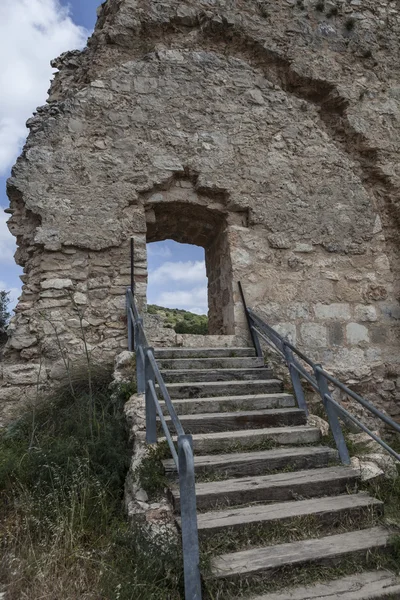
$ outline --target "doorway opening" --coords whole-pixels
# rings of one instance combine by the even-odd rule
[[[219,211],[211,210],[204,205],[197,205],[192,203],[156,201],[146,207],[148,257],[149,265],[148,304],[157,304],[154,289],[155,281],[175,277],[176,283],[180,282],[182,287],[175,285],[175,293],[166,288],[158,297],[164,299],[163,304],[169,304],[169,308],[181,308],[171,304],[185,302],[185,308],[190,306],[198,313],[204,310],[208,315],[208,335],[226,335],[234,333],[234,312],[232,282],[232,271],[227,230],[226,215]],[[166,254],[164,263],[173,263],[166,266],[153,262],[152,255],[157,252]],[[178,248],[179,261],[168,260],[168,254]],[[192,296],[186,293],[191,284],[191,279],[194,284],[192,288]],[[181,263],[178,267],[174,262]],[[161,193],[156,195],[160,199]]]
[[[205,263],[205,253],[203,248],[195,245],[183,244],[170,240],[159,242],[147,243],[148,271],[147,302],[147,313],[152,314],[157,314],[163,319],[165,327],[173,329],[177,333],[204,335],[208,334],[208,282]]]

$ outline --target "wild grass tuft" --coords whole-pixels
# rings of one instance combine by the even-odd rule
[[[161,461],[166,458],[170,458],[170,453],[167,441],[155,445],[147,447],[147,454],[137,468],[134,474],[143,489],[145,490],[149,497],[150,501],[158,501],[164,494],[164,490],[168,485],[168,481]]]

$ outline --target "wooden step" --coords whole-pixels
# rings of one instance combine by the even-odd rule
[[[280,427],[248,430],[227,432],[226,431],[214,433],[202,434],[197,434],[193,435],[193,445],[195,453],[202,454],[207,454],[220,451],[227,452],[238,452],[260,446],[269,442],[284,445],[300,445],[316,443],[320,440],[321,435],[319,429],[315,427],[304,426]]]
[[[234,509],[230,508],[225,510],[202,513],[198,515],[198,530],[202,538],[222,532],[227,529],[238,531],[245,529],[253,525],[260,527],[272,526],[276,522],[290,521],[294,519],[313,516],[321,523],[332,526],[339,523],[347,517],[358,519],[363,517],[380,516],[383,511],[383,503],[364,493],[350,495],[346,494],[338,496],[319,498],[315,498],[299,501],[253,505]],[[181,518],[177,518],[178,525]]]
[[[180,415],[180,421],[186,433],[193,433],[224,432],[238,430],[244,430],[271,427],[306,425],[307,420],[306,415],[303,410],[296,408],[284,408],[282,409],[270,409],[258,411],[244,411],[228,412],[192,415]],[[166,420],[168,427],[172,426],[171,418],[166,416]]]
[[[235,347],[219,348],[188,348],[178,347],[176,348],[161,348],[155,349],[155,357],[162,360],[167,359],[198,358],[205,358],[224,357],[228,358],[247,357],[252,357],[256,356],[254,348]]]
[[[300,587],[282,592],[272,593],[251,598],[251,600],[379,600],[400,599],[400,578],[399,578],[387,571],[375,571],[360,573],[325,583],[320,583],[305,587]],[[246,600],[250,600],[247,596]]]
[[[258,368],[248,368],[210,369],[171,370],[163,370],[162,373],[165,383],[171,383],[200,382],[220,382],[243,381],[253,381],[270,379],[272,376],[272,369],[256,367]]]
[[[341,559],[345,559],[349,557],[365,557],[371,550],[383,550],[389,545],[390,532],[381,526],[372,528],[307,540],[225,554],[211,560],[211,570],[213,578],[234,580],[243,579],[247,581],[252,577],[271,575],[279,569],[300,566],[310,563],[319,565],[334,564]]]
[[[214,473],[218,475],[223,474],[230,477],[245,477],[266,474],[272,471],[285,469],[289,467],[292,471],[326,467],[331,465],[338,460],[338,452],[330,447],[316,447],[286,447],[254,452],[196,456],[194,459],[196,475],[210,474]],[[176,467],[173,459],[163,461],[166,474],[172,476],[176,475]]]
[[[223,369],[250,368],[265,367],[265,359],[254,356],[250,357],[237,357],[233,358],[229,357],[195,358],[169,359],[161,359],[157,361],[161,370],[183,370],[185,371],[193,369]]]
[[[263,394],[235,396],[228,396],[182,400],[174,400],[173,403],[175,409],[179,415],[227,412],[232,412],[238,410],[260,410],[278,408],[290,408],[296,405],[295,398],[291,395],[283,393],[277,393],[275,394]],[[164,402],[161,402],[164,414],[168,414]]]
[[[278,392],[282,392],[283,386],[281,380],[271,379],[252,381],[234,381],[212,382],[198,382],[172,383],[166,384],[169,394],[172,399],[185,399],[218,396],[271,393]]]
[[[248,477],[196,484],[197,506],[199,510],[205,510],[209,508],[248,504],[253,503],[279,502],[316,497],[327,495],[338,495],[354,488],[359,478],[359,472],[348,467],[335,466],[324,468],[282,473],[252,477]],[[170,495],[175,509],[179,512],[180,500],[179,488],[174,484],[170,488]]]

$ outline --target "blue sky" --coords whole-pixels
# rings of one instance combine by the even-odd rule
[[[0,289],[11,290],[12,306],[16,302],[21,285],[19,277],[22,271],[14,262],[15,243],[5,224],[8,217],[2,210],[8,206],[8,200],[5,192],[6,180],[10,173],[10,169],[20,151],[27,133],[25,123],[37,106],[45,104],[52,71],[49,61],[65,51],[84,46],[96,22],[96,9],[102,3],[97,0],[73,0],[67,1],[49,0],[0,0],[0,54],[8,60],[3,60],[0,67]],[[149,248],[149,278],[148,301],[165,306],[183,308],[199,313],[207,312],[206,281],[203,249],[195,246],[182,245],[168,240],[160,243],[151,244]]]
[[[182,308],[198,314],[206,314],[208,309],[207,294],[207,281],[205,267],[204,249],[197,246],[177,243],[171,240],[148,244],[148,266],[149,272],[148,295],[148,303],[173,308]]]

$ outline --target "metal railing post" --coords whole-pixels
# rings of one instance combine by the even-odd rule
[[[184,567],[185,600],[201,600],[200,554],[199,550],[195,482],[193,448],[193,441],[191,435],[180,435],[178,439],[179,473],[181,513],[182,545],[183,553]]]
[[[134,325],[132,321],[128,292],[127,291],[126,298],[127,319],[128,333],[128,350],[131,352],[135,351],[134,350],[134,336],[133,329]]]
[[[138,341],[140,328],[135,324],[135,343],[136,363],[137,385],[137,390],[139,394],[144,394],[146,390],[145,379],[145,356],[144,352],[145,346],[141,345]]]
[[[263,357],[263,353],[257,333],[253,327],[252,322],[247,306],[246,301],[241,283],[242,282],[238,282],[238,285],[242,300],[249,330],[252,340],[256,353],[257,357]]]
[[[305,411],[305,413],[308,417],[309,412],[305,398],[300,376],[297,370],[293,366],[294,362],[294,358],[292,350],[283,342],[282,347],[290,374],[293,388],[296,400],[299,408]]]
[[[157,413],[149,383],[152,382],[153,386],[155,385],[155,375],[150,361],[148,357],[148,351],[154,352],[153,348],[147,347],[144,348],[145,366],[145,399],[146,421],[146,443],[153,444],[157,443]]]
[[[132,294],[135,303],[135,292],[134,269],[134,239],[132,236],[130,243],[130,290]],[[134,346],[135,333],[134,332],[134,325],[135,324],[131,323],[131,327],[132,327],[130,334],[133,339],[133,341],[132,345]]]
[[[349,454],[341,425],[336,410],[329,400],[331,396],[326,378],[320,369],[322,369],[321,365],[316,365],[314,371],[320,393],[328,418],[329,424],[331,428],[341,461],[344,465],[350,465],[351,463]]]

